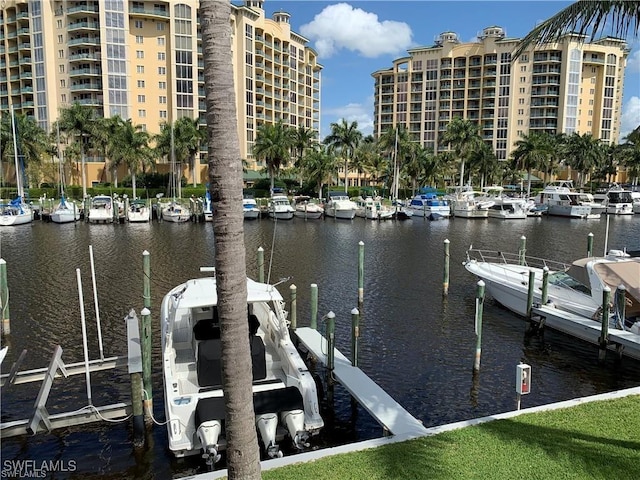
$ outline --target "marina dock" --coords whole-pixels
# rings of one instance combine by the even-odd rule
[[[599,345],[599,340],[601,333],[601,327],[600,322],[578,315],[548,306],[533,306],[531,321],[551,328],[596,345]],[[629,357],[640,360],[640,336],[631,332],[614,329],[608,329],[608,349],[616,351],[620,355]]]

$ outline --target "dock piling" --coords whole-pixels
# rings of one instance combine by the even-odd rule
[[[528,282],[527,305],[527,309],[526,311],[528,319],[531,319],[533,302],[534,298],[535,282],[535,272],[530,270],[529,275]]]
[[[6,261],[0,257],[0,302],[1,316],[1,333],[6,335],[10,333],[10,321],[9,298],[9,291],[7,277],[7,268]]]
[[[144,411],[145,423],[149,426],[153,425],[152,413],[153,409],[152,363],[151,352],[152,341],[151,322],[151,315],[150,270],[150,254],[146,249],[143,253],[143,303],[144,307],[141,312],[142,318],[141,338],[142,342],[143,383],[144,393]]]
[[[311,284],[310,288],[311,290],[310,299],[311,297],[311,309],[310,328],[317,329],[317,324],[318,302],[318,284]]]
[[[602,313],[601,332],[599,340],[600,347],[599,356],[599,361],[601,362],[605,360],[608,341],[608,331],[610,311],[611,289],[606,284],[603,288]]]
[[[483,307],[485,294],[485,283],[481,280],[477,282],[476,308],[475,317],[475,327],[477,338],[475,357],[473,371],[478,372],[480,368],[481,354],[482,328]]]
[[[449,280],[449,274],[450,252],[450,241],[446,238],[444,241],[444,265],[443,288],[443,296],[448,296]]]
[[[334,350],[335,346],[335,314],[332,310],[326,314],[326,327],[327,349],[327,367],[329,371],[334,370],[334,358],[335,354]]]
[[[541,305],[544,306],[547,304],[548,300],[548,284],[549,268],[546,266],[544,266],[543,271],[542,290]]]
[[[258,266],[258,280],[260,283],[264,283],[264,250],[261,246],[260,248],[259,246],[257,255],[258,259],[257,258]]]
[[[351,311],[352,323],[352,342],[351,346],[352,360],[352,364],[354,367],[358,367],[358,357],[359,325],[359,311],[356,307]]]
[[[79,296],[81,320],[83,348],[85,372],[86,386],[88,405],[92,405],[92,399],[90,375],[88,352],[86,325],[82,285],[80,268],[76,269],[76,274]]]
[[[624,323],[626,315],[626,287],[622,284],[617,287],[616,292],[615,302],[616,306],[616,314],[621,328],[624,329]]]
[[[360,240],[359,244],[358,267],[358,307],[361,311],[363,309],[364,295],[364,242]]]
[[[143,384],[142,373],[143,369],[138,320],[134,310],[131,310],[125,319],[127,332],[128,346],[128,373],[130,374],[131,390],[131,402],[133,414],[134,446],[138,447],[144,444],[144,424],[143,401]]]
[[[593,253],[593,241],[594,237],[593,233],[590,232],[588,235],[587,242],[587,257],[591,257]]]
[[[519,264],[521,265],[525,265],[526,261],[526,238],[524,235],[520,237],[520,245],[518,255],[519,253]]]
[[[290,285],[290,329],[294,332],[297,328],[297,288],[295,284]]]

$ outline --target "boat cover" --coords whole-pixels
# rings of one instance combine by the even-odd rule
[[[601,263],[596,264],[594,268],[599,276],[614,292],[619,285],[624,285],[629,295],[635,299],[635,303],[640,303],[640,258],[626,261]]]

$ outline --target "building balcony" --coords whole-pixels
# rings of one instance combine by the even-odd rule
[[[73,85],[70,86],[70,91],[79,91],[98,90],[98,91],[102,90],[102,84],[97,82],[92,82],[90,83],[85,83]]]
[[[158,8],[130,7],[129,12],[131,16],[139,17],[158,18],[168,18],[169,14],[167,10],[163,8]]]
[[[68,46],[87,45],[100,45],[100,38],[98,37],[82,37],[78,38],[70,39],[67,44]]]
[[[70,77],[73,76],[101,76],[102,74],[101,69],[97,68],[93,68],[87,67],[89,68],[73,68],[69,70],[69,73]]]
[[[100,26],[98,22],[84,21],[77,22],[71,23],[67,26],[68,31],[89,30],[99,30]]]
[[[98,61],[102,60],[100,54],[94,53],[75,53],[77,54],[72,54],[68,56],[68,60],[71,62],[80,61],[84,61],[88,60],[93,61]]]
[[[73,16],[90,13],[99,13],[99,8],[94,5],[83,5],[78,5],[67,8],[67,16]]]

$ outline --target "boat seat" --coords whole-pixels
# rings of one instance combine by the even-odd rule
[[[224,397],[212,397],[210,398],[202,398],[198,400],[195,413],[195,424],[197,428],[204,422],[215,420],[219,420],[223,422],[225,418],[225,412]]]
[[[258,392],[254,392],[253,396],[255,415],[270,413],[294,410],[304,410],[303,398],[298,388],[293,386],[280,389],[269,390]]]
[[[220,338],[220,325],[219,321],[218,310],[216,306],[213,306],[212,318],[207,318],[197,321],[193,328],[193,332],[195,340],[201,341],[205,340],[218,339]]]
[[[210,339],[199,342],[197,354],[197,374],[198,386],[203,387],[220,386],[222,382],[221,339]],[[261,337],[255,335],[250,337],[250,344],[252,363],[253,381],[265,379],[267,375],[266,369],[265,346]]]

